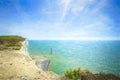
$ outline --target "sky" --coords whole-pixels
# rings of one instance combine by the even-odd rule
[[[26,39],[41,40],[82,40],[80,39],[86,40],[103,39],[101,40],[111,39],[109,40],[116,39],[120,39],[120,0],[0,0],[0,35],[18,35],[28,38]]]

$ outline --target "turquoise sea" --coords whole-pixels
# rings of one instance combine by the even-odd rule
[[[30,40],[29,43],[29,49],[30,55],[44,55],[50,59],[51,61],[50,68],[48,68],[52,71],[53,71],[58,74],[64,74],[64,73],[66,70],[80,67],[80,68],[87,69],[93,72],[94,73],[102,72],[105,73],[110,73],[114,74],[118,76],[120,76],[120,41],[115,40],[113,41],[84,41],[70,40],[72,41],[66,40]],[[51,47],[52,49],[52,55],[51,52]]]

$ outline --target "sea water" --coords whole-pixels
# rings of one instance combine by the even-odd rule
[[[79,68],[77,67],[79,67],[83,69],[87,69],[94,73],[102,72],[103,73],[110,73],[114,74],[118,76],[120,76],[120,41],[115,40],[113,41],[88,41],[68,40],[30,40],[29,43],[29,51],[30,55],[43,55],[50,59],[51,61],[49,69],[52,71],[53,71],[58,74],[64,74],[65,71],[69,69]]]

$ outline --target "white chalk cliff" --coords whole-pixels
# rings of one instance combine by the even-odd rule
[[[50,60],[42,56],[43,57],[38,56],[40,57],[34,57],[34,59],[29,56],[29,53],[27,49],[28,47],[28,43],[29,42],[25,41],[23,43],[22,41],[22,46],[20,50],[0,50],[0,80],[60,80],[58,75],[50,71],[48,71],[49,63],[50,65]]]
[[[21,41],[22,46],[20,50],[21,50],[22,54],[29,55],[28,48],[29,44],[27,40],[26,40],[22,42]]]

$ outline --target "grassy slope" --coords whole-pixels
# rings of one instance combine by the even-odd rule
[[[25,40],[26,39],[19,36],[0,36],[0,50],[8,49],[19,50],[21,47],[22,46],[20,42],[21,42]]]

